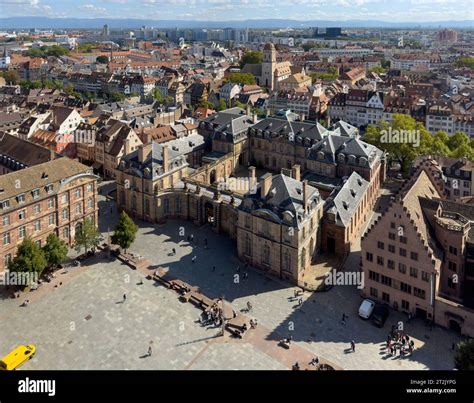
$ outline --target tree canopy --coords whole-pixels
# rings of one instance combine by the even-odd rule
[[[34,242],[30,238],[26,238],[19,246],[15,257],[9,264],[8,268],[10,272],[25,273],[25,272],[41,274],[47,265],[47,261],[43,250]]]
[[[135,240],[136,234],[138,230],[138,227],[128,215],[125,211],[122,211],[114,232],[112,239],[112,243],[119,245],[122,249],[127,250]]]
[[[58,57],[63,56],[69,54],[69,50],[61,46],[57,45],[54,45],[50,47],[46,46],[42,46],[38,48],[30,48],[26,53],[27,56],[34,57],[46,57],[51,56]]]
[[[0,76],[2,76],[5,80],[7,84],[15,85],[19,83],[21,81],[19,73],[15,70],[8,70],[6,71],[0,72]]]
[[[109,58],[106,56],[101,55],[96,58],[96,62],[100,64],[108,64],[109,62]]]
[[[263,61],[263,54],[262,52],[254,51],[247,51],[243,56],[240,63],[241,67],[242,67],[247,64],[261,64]]]
[[[227,77],[227,82],[235,83],[236,84],[251,85],[256,84],[256,80],[254,75],[250,73],[232,73]]]
[[[474,159],[474,150],[471,142],[469,138],[465,133],[459,132],[449,137],[445,132],[439,132],[433,135],[429,133],[422,123],[418,122],[410,116],[401,114],[394,114],[392,123],[381,121],[375,125],[368,126],[363,140],[374,145],[388,153],[390,159],[400,163],[404,172],[409,170],[414,159],[419,156],[424,155],[430,155],[447,156],[459,158],[465,157],[470,159]]]
[[[471,339],[464,341],[459,342],[456,346],[455,351],[455,355],[454,359],[455,363],[455,367],[459,370],[465,370],[474,371],[474,339]]]
[[[90,248],[98,245],[100,241],[100,234],[97,229],[93,222],[89,219],[85,219],[78,231],[76,231],[75,238],[75,247],[76,251],[80,251],[82,247],[86,252]]]
[[[64,241],[60,239],[56,234],[50,234],[47,239],[45,246],[43,248],[44,255],[49,266],[56,267],[63,263],[67,256],[68,251],[68,247]]]

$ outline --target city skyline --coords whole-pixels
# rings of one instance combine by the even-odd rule
[[[455,1],[451,0],[405,0],[394,2],[383,0],[356,0],[352,2],[345,0],[330,1],[326,0],[292,0],[284,1],[256,0],[133,0],[88,0],[55,2],[51,0],[0,0],[3,17],[34,16],[57,18],[78,18],[145,19],[166,20],[175,19],[178,14],[182,20],[211,21],[274,19],[288,19],[304,21],[317,20],[360,20],[416,23],[467,20],[473,20],[473,13],[465,12],[472,8],[470,0]]]

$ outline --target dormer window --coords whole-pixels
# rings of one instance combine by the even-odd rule
[[[32,191],[33,200],[34,199],[38,199],[40,195],[40,190],[38,189],[36,189]]]
[[[21,194],[17,196],[17,202],[20,204],[25,203],[25,195],[23,194]]]
[[[10,203],[9,200],[5,200],[1,202],[0,201],[0,206],[2,209],[6,209],[10,207]]]
[[[45,186],[45,191],[49,194],[53,192],[53,185],[51,184]]]

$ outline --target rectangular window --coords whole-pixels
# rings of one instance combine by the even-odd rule
[[[453,247],[454,246],[449,246],[449,252],[454,255],[457,255],[457,248]]]
[[[25,195],[23,194],[21,194],[17,196],[17,200],[19,204],[23,204],[25,201]]]
[[[75,213],[77,214],[81,214],[81,204],[79,203],[77,203],[75,207]]]
[[[408,241],[406,237],[402,236],[400,236],[399,239],[400,242],[404,244],[407,244],[407,240]]]
[[[379,273],[373,272],[374,271],[369,271],[369,279],[373,280],[374,281],[379,282]]]
[[[457,271],[457,267],[456,263],[452,262],[453,261],[448,261],[448,266],[449,270],[456,272]]]
[[[53,185],[51,184],[50,185],[46,185],[45,188],[45,189],[48,194],[51,193],[52,193],[53,189]]]
[[[400,248],[399,251],[400,256],[406,257],[407,252],[406,249]]]
[[[51,226],[55,224],[55,218],[54,214],[50,214],[49,216],[49,220],[48,222],[49,226]]]
[[[396,235],[393,233],[389,233],[389,239],[391,240],[395,240],[396,239]]]
[[[400,282],[400,290],[406,293],[411,294],[411,286],[403,282]]]
[[[418,261],[418,253],[414,252],[411,252],[410,254],[410,258],[415,261]]]
[[[374,261],[373,260],[373,254],[368,252],[366,254],[366,260],[370,262]]]
[[[10,220],[8,215],[6,215],[2,217],[2,225],[4,226],[8,226],[10,224]]]
[[[414,268],[415,267],[410,267],[410,276],[416,278],[418,278],[418,269]]]
[[[378,290],[376,288],[370,287],[370,295],[373,297],[378,298]]]
[[[68,209],[66,208],[65,207],[62,211],[62,218],[63,220],[67,220],[68,218]]]
[[[18,216],[19,220],[22,220],[26,218],[26,210],[21,210],[20,212],[19,210]]]
[[[401,301],[402,303],[402,309],[405,310],[409,310],[409,306],[410,306],[408,301],[403,300]]]
[[[69,238],[69,228],[67,227],[66,226],[63,230],[63,237],[65,238]]]
[[[423,271],[422,272],[422,280],[426,282],[429,282],[429,274],[427,272]]]
[[[425,290],[420,289],[416,287],[415,286],[413,291],[414,296],[415,296],[421,299],[425,299],[426,295],[426,294]]]
[[[52,198],[48,200],[48,209],[50,209],[54,208],[54,198],[53,200]]]
[[[387,293],[383,292],[382,295],[382,300],[388,303],[389,301],[390,303],[390,295]]]
[[[390,277],[382,275],[381,278],[382,285],[383,284],[389,286],[393,285],[392,284],[392,279]]]
[[[23,226],[19,228],[19,239],[22,239],[26,237],[26,228],[27,227]]]
[[[41,206],[40,204],[36,204],[33,208],[34,214],[39,214],[41,211]]]
[[[384,248],[384,242],[378,241],[377,245],[379,249],[383,250]]]
[[[39,198],[40,194],[40,190],[38,189],[36,189],[32,191],[33,200],[34,199],[35,199]]]
[[[4,200],[6,201],[2,201],[0,204],[1,208],[4,209],[9,208],[10,204],[8,200]]]
[[[396,228],[396,224],[393,222],[391,222],[390,225],[391,228],[394,229]]]
[[[3,245],[9,245],[11,241],[10,234],[9,232],[3,234]]]
[[[387,263],[387,267],[390,269],[394,270],[395,268],[395,262],[392,260],[388,259]]]
[[[389,243],[388,248],[389,252],[394,253],[395,253],[395,246],[390,244]]]
[[[37,232],[41,230],[41,222],[42,221],[39,220],[35,221],[34,226],[35,233],[36,232]]]
[[[377,264],[383,266],[384,266],[384,258],[380,256],[377,256]]]

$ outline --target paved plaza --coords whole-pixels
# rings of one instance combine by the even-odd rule
[[[62,285],[37,296],[27,308],[19,307],[21,300],[0,299],[0,357],[19,344],[36,344],[38,353],[23,369],[267,369],[271,370],[290,369],[288,358],[263,347],[291,334],[296,347],[312,356],[317,355],[345,369],[453,369],[452,343],[459,338],[453,332],[440,328],[430,330],[419,320],[405,325],[406,331],[415,342],[416,350],[410,358],[387,357],[382,346],[392,325],[407,318],[396,312],[392,312],[384,328],[380,330],[357,316],[361,298],[356,287],[336,286],[329,291],[320,293],[305,292],[301,308],[293,298],[295,288],[277,279],[267,277],[250,267],[247,280],[243,280],[244,265],[236,257],[235,242],[224,235],[215,234],[209,226],[197,227],[188,222],[170,221],[162,226],[140,222],[139,234],[131,249],[149,260],[153,266],[143,272],[135,271],[117,261],[97,258],[85,267],[70,269]],[[200,313],[193,305],[179,301],[176,293],[145,279],[145,275],[159,268],[167,269],[171,275],[200,288],[201,292],[212,298],[222,297],[236,310],[244,310],[248,300],[254,305],[251,314],[263,328],[270,329],[263,341],[250,334],[243,341],[217,337],[219,329],[202,327],[197,321]],[[113,228],[117,215],[113,202],[101,201],[101,229]],[[358,259],[349,259],[345,270],[354,270]],[[356,353],[347,353],[351,339],[356,342]],[[340,321],[343,313],[350,316],[345,325]],[[194,245],[186,241],[189,234],[194,234]],[[152,356],[146,356],[150,344],[152,348]],[[122,303],[124,292],[128,298]],[[203,247],[207,238],[208,248]],[[240,265],[240,277],[236,269]],[[175,247],[177,254],[170,253]]]

